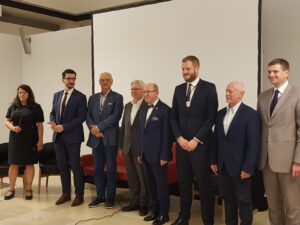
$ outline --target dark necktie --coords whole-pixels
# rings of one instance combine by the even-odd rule
[[[276,89],[270,106],[270,116],[271,116],[278,101],[278,97],[279,91],[277,90]]]
[[[192,87],[191,83],[188,83],[187,94],[186,93],[187,101],[191,101],[190,100],[191,95]]]
[[[66,101],[68,93],[69,92],[65,92],[64,97],[62,101],[61,110],[61,117],[62,119],[63,115],[66,105]]]

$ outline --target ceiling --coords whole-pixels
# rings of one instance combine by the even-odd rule
[[[0,33],[19,35],[19,31],[21,26],[26,36],[27,35],[41,33],[89,25],[91,24],[91,14],[94,12],[103,12],[147,4],[165,1],[167,0],[89,0],[0,0]]]

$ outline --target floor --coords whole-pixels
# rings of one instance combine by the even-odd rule
[[[16,189],[16,194],[14,199],[4,202],[3,197],[8,187],[0,188],[0,225],[74,225],[89,225],[93,224],[106,225],[125,225],[152,224],[149,222],[144,222],[142,217],[138,215],[137,211],[131,212],[119,212],[120,206],[125,205],[128,198],[128,189],[117,189],[117,201],[115,209],[106,209],[102,206],[90,209],[87,205],[95,195],[95,189],[94,185],[86,184],[85,189],[85,202],[83,205],[76,207],[70,207],[71,202],[66,203],[57,207],[54,203],[61,194],[60,181],[58,176],[51,176],[49,179],[49,185],[48,190],[46,190],[45,183],[45,178],[42,179],[42,186],[40,195],[37,194],[37,174],[33,184],[34,197],[32,201],[25,201],[23,194],[22,179],[18,178]],[[202,223],[200,217],[200,205],[199,201],[195,200],[192,207],[192,217],[190,221],[190,225],[201,225]],[[171,197],[170,221],[174,221],[176,219],[179,206],[179,198],[174,196]],[[255,212],[253,225],[268,225],[267,212]],[[222,206],[216,205],[215,221],[215,225],[225,225],[223,218],[223,211]],[[6,177],[3,182],[9,182]],[[171,222],[165,224],[171,224]]]

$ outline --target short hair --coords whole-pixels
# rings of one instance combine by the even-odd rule
[[[133,80],[130,85],[132,86],[134,84],[138,84],[142,89],[145,85],[145,84],[142,80]]]
[[[191,55],[184,57],[182,60],[183,63],[188,61],[192,62],[193,66],[195,67],[197,67],[195,66],[200,67],[200,63],[199,59],[195,56]]]
[[[64,80],[67,73],[71,74],[75,74],[75,78],[76,76],[77,75],[75,71],[71,69],[65,69],[62,73],[62,77]]]
[[[155,83],[149,83],[145,85],[152,85],[155,92],[159,92],[159,88],[157,84]]]
[[[290,68],[289,62],[286,60],[281,58],[278,58],[274,59],[268,63],[268,67],[274,65],[279,64],[283,70],[289,70]]]
[[[101,74],[100,72],[99,78],[99,82],[100,80],[102,75],[108,75],[112,81],[113,79],[112,74],[108,72],[102,72]]]
[[[19,89],[21,89],[27,92],[28,94],[27,106],[28,105],[32,105],[36,104],[34,94],[30,86],[25,84],[22,84],[17,87],[17,94],[13,101],[11,105],[14,106],[21,106],[21,102],[19,98],[18,93]]]
[[[233,81],[228,84],[229,85],[233,85],[238,88],[242,91],[246,90],[245,89],[245,88],[244,84],[240,81]]]

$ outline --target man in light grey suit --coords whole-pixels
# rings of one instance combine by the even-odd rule
[[[99,83],[101,87],[101,92],[93,95],[89,98],[88,105],[88,109],[86,122],[90,132],[87,145],[92,148],[94,167],[94,181],[96,186],[97,196],[93,201],[89,203],[89,207],[92,208],[105,203],[105,208],[113,208],[115,199],[117,174],[116,169],[116,160],[118,145],[118,139],[119,121],[122,115],[123,109],[123,96],[111,90],[111,87],[113,82],[112,75],[108,71],[100,74]],[[104,167],[106,162],[107,169],[106,178],[106,183],[105,180]]]
[[[128,178],[128,182],[131,198],[130,204],[126,206],[122,207],[122,211],[128,211],[139,210],[139,215],[143,216],[147,215],[148,211],[148,197],[145,185],[141,167],[137,159],[138,148],[139,144],[139,137],[138,135],[139,131],[138,120],[140,112],[143,107],[147,107],[147,105],[143,99],[143,94],[144,82],[140,80],[135,80],[131,82],[131,95],[133,99],[125,105],[124,113],[120,132],[119,145],[125,157],[125,161],[127,170]]]
[[[268,65],[268,78],[273,87],[261,94],[258,100],[258,111],[260,112],[262,124],[262,146],[259,164],[259,169],[263,170],[263,175],[267,198],[269,206],[269,215],[270,225],[300,225],[300,89],[288,83],[289,67],[289,63],[283,59],[274,59]]]

